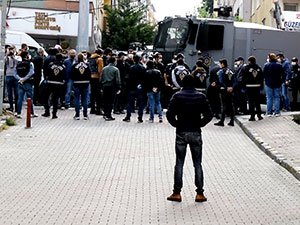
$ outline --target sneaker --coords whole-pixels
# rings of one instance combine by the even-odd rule
[[[250,121],[256,121],[254,117],[250,117],[249,120]]]
[[[89,117],[88,116],[84,116],[84,120],[89,120]]]
[[[167,197],[167,200],[172,201],[181,202],[182,200],[181,196],[182,195],[173,193],[171,196]]]
[[[266,114],[267,117],[272,117],[272,114]]]
[[[128,117],[126,117],[122,120],[125,122],[130,122],[130,118]]]
[[[80,118],[81,117],[77,116],[72,117],[75,119],[73,120],[80,120]]]
[[[11,108],[6,108],[7,111],[12,112],[13,112],[13,108],[9,107]]]
[[[203,202],[207,201],[207,198],[202,194],[204,193],[198,193],[195,198],[195,202]]]
[[[142,119],[138,119],[138,123],[143,123],[143,120]]]
[[[153,123],[155,121],[152,119],[147,120],[148,123]]]
[[[63,106],[62,105],[60,109],[63,110],[67,109]]]
[[[220,121],[216,123],[213,124],[216,126],[224,126],[224,122]]]
[[[259,121],[260,120],[263,120],[263,117],[262,116],[258,116]]]
[[[52,117],[52,119],[57,119],[58,118],[57,115],[53,114]]]
[[[104,116],[105,121],[114,121],[115,119],[116,118],[110,117],[106,117]]]
[[[232,119],[228,124],[228,126],[234,126],[234,121]]]
[[[38,114],[31,114],[31,118],[35,118],[38,117]]]
[[[45,113],[41,115],[44,117],[49,117],[50,115],[50,113]]]
[[[22,118],[21,114],[16,114],[15,117],[19,119],[23,119]]]
[[[275,117],[279,117],[280,115],[280,113],[275,113]]]

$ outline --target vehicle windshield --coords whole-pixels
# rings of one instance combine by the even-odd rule
[[[155,45],[156,48],[160,48],[177,49],[183,47],[187,40],[188,32],[188,22],[187,20],[179,19],[173,19],[168,21],[167,21],[160,24]]]

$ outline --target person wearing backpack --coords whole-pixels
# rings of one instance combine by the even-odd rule
[[[219,62],[221,68],[218,72],[219,82],[221,92],[222,112],[221,120],[213,125],[220,126],[224,126],[225,117],[226,113],[230,113],[230,122],[227,124],[230,126],[234,126],[234,116],[233,95],[233,88],[235,87],[236,83],[236,77],[235,77],[233,72],[228,68],[228,64],[226,59],[221,59]]]
[[[60,96],[61,90],[65,81],[66,77],[66,70],[64,65],[63,64],[63,58],[62,54],[58,53],[56,56],[55,61],[50,63],[49,66],[49,71],[48,76],[45,76],[45,78],[47,86],[47,93],[46,98],[44,102],[45,112],[42,116],[46,117],[50,116],[50,111],[49,100],[50,94],[52,94],[53,110],[52,115],[52,119],[57,119],[58,100]]]
[[[90,114],[94,114],[99,115],[103,114],[102,110],[100,108],[100,98],[101,100],[100,91],[100,75],[102,72],[104,65],[102,57],[103,52],[101,49],[97,49],[94,54],[93,53],[89,59],[89,67],[91,71],[91,80],[90,82],[91,88],[90,103],[91,107]]]
[[[184,65],[184,62],[181,58],[179,61],[178,59],[177,65],[173,71],[172,72],[172,81],[174,85],[177,90],[181,89],[182,85],[182,81],[184,77],[190,74],[190,73]]]
[[[18,95],[17,110],[16,117],[18,118],[22,118],[21,113],[24,96],[26,93],[26,97],[31,99],[32,101],[33,93],[33,86],[34,78],[33,80],[34,70],[34,66],[32,62],[30,62],[29,58],[29,54],[27,51],[23,51],[20,56],[21,56],[21,61],[17,63],[17,64],[14,75],[18,82]],[[32,102],[31,105],[31,117],[36,117],[39,115],[35,114],[34,115],[34,110]]]

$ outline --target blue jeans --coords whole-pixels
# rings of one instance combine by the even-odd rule
[[[290,110],[290,102],[288,94],[288,87],[284,82],[282,85],[282,90],[283,104],[283,108],[287,110]]]
[[[10,108],[13,109],[13,101],[15,98],[15,110],[17,110],[18,94],[18,82],[16,78],[12,76],[6,76],[5,79],[7,88],[8,96],[9,100]],[[13,95],[14,92],[14,97]]]
[[[26,93],[26,98],[31,98],[31,114],[34,114],[33,103],[32,104],[33,98],[32,100],[33,92],[32,84],[28,83],[20,84],[19,82],[18,87],[18,97],[17,110],[17,114],[21,114],[22,106],[25,93]]]
[[[128,96],[127,113],[126,117],[129,118],[131,117],[132,106],[132,102],[133,102],[135,98],[137,98],[138,110],[138,119],[142,120],[143,114],[143,92],[140,90],[132,90],[134,91],[129,91]]]
[[[154,118],[154,113],[155,109],[157,109],[159,117],[160,119],[162,116],[162,110],[160,102],[160,92],[156,92],[156,93],[151,91],[147,93],[148,98],[148,102],[150,110],[150,120],[153,120]]]
[[[281,87],[277,88],[272,88],[267,86],[267,85],[265,86],[266,90],[267,106],[267,113],[268,115],[272,114],[273,104],[274,102],[274,110],[275,114],[279,114],[280,112],[280,99]]]
[[[201,131],[197,132],[184,132],[176,133],[176,162],[174,176],[174,188],[173,193],[179,194],[183,186],[183,180],[182,182],[183,173],[183,169],[186,153],[187,145],[189,145],[191,151],[193,163],[195,171],[195,184],[197,188],[197,193],[203,193],[203,186],[204,182],[203,182],[202,157],[202,142]]]
[[[72,88],[73,81],[70,79],[66,81],[66,89],[65,100],[65,104],[66,106],[70,106],[70,99]]]
[[[77,85],[79,86],[74,86],[75,92],[74,91],[75,101],[75,112],[76,112],[75,116],[78,117],[79,117],[80,113],[80,100],[82,97],[83,103],[82,102],[83,107],[83,113],[84,117],[87,117],[87,113],[88,103],[87,104],[88,98],[88,86],[84,85]]]

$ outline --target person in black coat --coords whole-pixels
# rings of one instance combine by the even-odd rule
[[[201,129],[212,120],[212,113],[205,95],[196,91],[194,87],[195,79],[190,75],[188,75],[183,78],[183,88],[173,95],[167,113],[167,119],[172,126],[176,128],[176,162],[174,176],[173,194],[166,199],[168,200],[181,202],[181,197],[180,193],[183,186],[182,175],[183,177],[183,167],[186,154],[187,145],[189,145],[192,155],[195,172],[195,184],[197,188],[196,190],[197,194],[195,200],[197,202],[202,202],[207,200],[203,193],[204,192],[203,185],[204,187],[202,165],[202,144]]]
[[[248,97],[249,103],[250,118],[249,121],[255,121],[255,114],[257,114],[258,119],[261,120],[264,118],[261,116],[260,95],[260,91],[263,90],[264,86],[263,81],[264,81],[263,77],[262,70],[256,63],[256,59],[253,55],[248,58],[248,65],[244,66],[241,71],[242,81],[244,88],[246,88],[246,92]]]
[[[130,67],[130,69],[127,80],[128,99],[127,108],[127,112],[126,117],[122,120],[125,122],[130,122],[131,113],[132,109],[132,102],[134,102],[134,99],[137,98],[138,112],[138,122],[141,123],[143,122],[142,117],[143,117],[143,113],[144,105],[143,100],[145,89],[145,73],[146,69],[144,67],[140,62],[140,58],[137,54],[134,57],[134,65]]]

